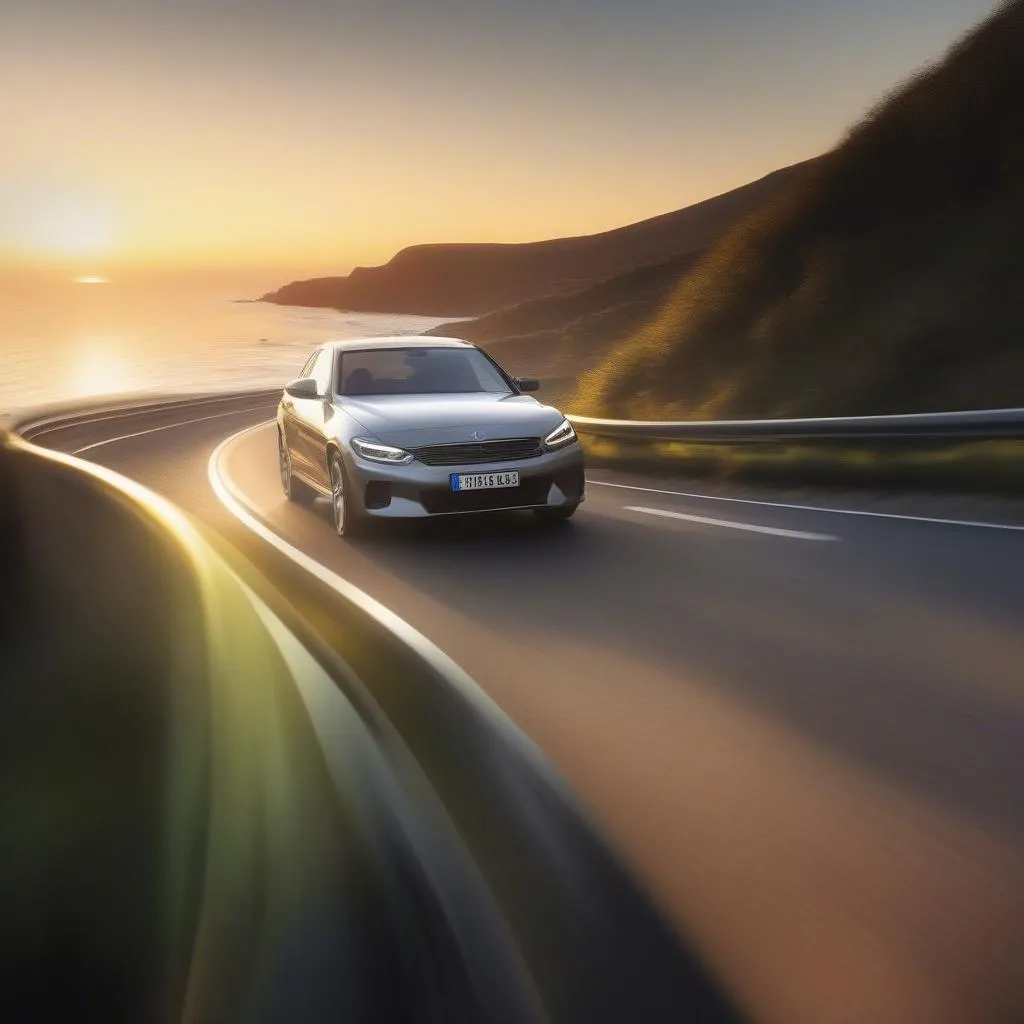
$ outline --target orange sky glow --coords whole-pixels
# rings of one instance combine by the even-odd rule
[[[553,8],[527,0],[519,7],[482,2],[476,17],[414,25],[400,38],[372,19],[373,4],[299,0],[294,21],[228,23],[212,20],[205,4],[182,0],[173,23],[144,0],[128,8],[111,0],[98,1],[90,21],[76,5],[46,0],[30,5],[0,0],[0,56],[5,78],[0,114],[7,138],[0,159],[0,264],[26,266],[60,264],[77,276],[102,275],[124,266],[302,266],[312,273],[384,261],[406,244],[438,240],[518,241],[605,229],[683,206],[819,152],[892,83],[941,49],[989,8],[985,0],[931,0],[933,19],[926,27],[912,16],[923,0],[867,1],[850,23],[852,5],[816,5],[797,0],[776,4],[746,5],[747,21],[724,22],[652,0],[649,27],[632,31],[616,6],[602,2]],[[870,13],[889,18],[888,33],[879,35]]]

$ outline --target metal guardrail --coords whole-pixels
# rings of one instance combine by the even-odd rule
[[[821,439],[908,439],[1024,439],[1024,408],[871,416],[684,421],[613,420],[566,414],[579,435],[601,439],[643,441],[735,441]],[[155,400],[144,395],[127,402],[88,406],[91,416],[82,415],[83,403],[55,406],[51,410],[0,417],[0,430],[6,429],[34,441],[48,434],[109,418],[124,418],[151,413],[155,408],[171,412],[184,406],[219,406],[252,399],[271,398],[280,394],[279,387],[222,394]]]
[[[881,415],[877,416],[705,421],[644,421],[610,420],[572,415],[568,417],[580,436],[623,441],[671,441],[716,442],[773,440],[830,439],[860,440],[1009,439],[1024,438],[1024,408],[919,414]]]

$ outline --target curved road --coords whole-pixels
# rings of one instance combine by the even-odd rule
[[[325,502],[306,509],[284,502],[277,479],[272,399],[250,398],[208,410],[193,406],[83,424],[41,437],[39,441],[96,460],[153,488],[219,530],[258,560],[259,543],[213,494],[210,473],[280,537],[382,602],[449,653],[552,758],[678,927],[758,1020],[791,1024],[1016,1021],[1024,1016],[1024,700],[1024,529],[1008,524],[953,523],[845,512],[772,503],[771,495],[682,494],[669,483],[604,472],[591,473],[587,502],[572,523],[550,530],[523,516],[389,525],[356,542],[341,541],[332,530]],[[209,459],[221,441],[243,430],[211,465]]]

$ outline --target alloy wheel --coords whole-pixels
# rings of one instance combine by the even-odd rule
[[[283,438],[279,434],[279,470],[282,487],[286,498],[292,498],[292,479],[290,455]]]
[[[336,456],[331,465],[332,499],[332,510],[334,523],[336,531],[339,535],[344,535],[346,526],[346,506],[343,471],[339,460]]]

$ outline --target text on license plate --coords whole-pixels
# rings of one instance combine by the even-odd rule
[[[451,491],[456,492],[474,490],[519,487],[519,471],[509,471],[472,474],[450,474]]]

